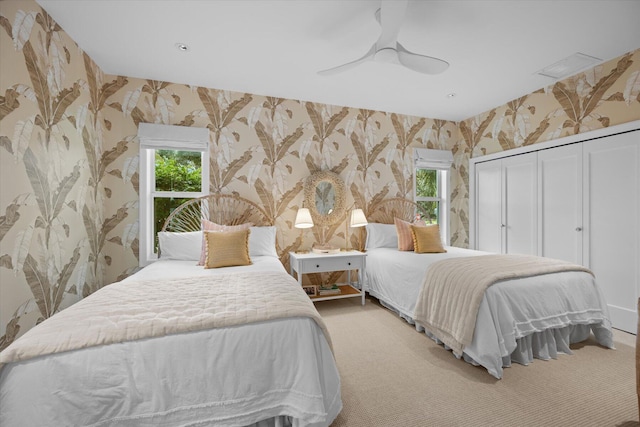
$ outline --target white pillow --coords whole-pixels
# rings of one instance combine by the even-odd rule
[[[196,231],[192,232],[158,232],[158,236],[160,252],[160,259],[183,260],[190,260],[199,261],[202,247],[202,242],[203,236],[202,231]]]
[[[270,256],[278,258],[278,255],[276,249],[276,226],[265,226],[263,227],[250,227],[249,242],[249,253],[250,257],[257,256]]]
[[[392,224],[368,223],[366,226],[367,236],[365,246],[366,250],[377,248],[398,248],[398,240],[396,226]]]

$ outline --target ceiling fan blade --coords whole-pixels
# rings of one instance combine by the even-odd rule
[[[363,62],[373,59],[376,51],[376,47],[374,44],[369,51],[365,55],[360,58],[350,62],[331,68],[319,71],[318,72],[319,75],[323,75],[325,76],[337,74],[348,70],[358,65]]]
[[[377,51],[384,48],[394,48],[396,43],[403,19],[407,8],[408,0],[383,0],[381,6],[379,15],[379,19],[382,30],[376,44]]]
[[[443,60],[436,58],[418,54],[411,52],[406,49],[399,43],[397,43],[396,48],[399,62],[404,66],[412,70],[425,74],[435,75],[444,72],[449,67],[449,63]]]

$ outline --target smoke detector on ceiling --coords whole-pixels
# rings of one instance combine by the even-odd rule
[[[536,72],[538,74],[555,79],[559,79],[573,75],[588,68],[590,68],[601,62],[601,59],[581,53],[576,53],[568,57],[546,67]]]
[[[175,46],[179,51],[183,52],[187,52],[190,50],[189,46],[183,43],[176,43]]]

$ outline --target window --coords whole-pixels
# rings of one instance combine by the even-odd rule
[[[422,217],[426,224],[440,224],[440,216],[441,206],[443,202],[441,181],[442,183],[442,176],[447,173],[432,169],[428,169],[416,168],[415,173],[415,187],[416,191],[415,198],[416,203],[428,214]]]
[[[448,179],[453,157],[451,151],[414,148],[414,162],[415,166],[414,181],[414,200],[427,213],[421,217],[428,224],[439,224],[442,238],[443,241],[449,244],[449,208],[448,204],[449,198]]]
[[[157,259],[157,234],[172,211],[187,200],[204,195],[208,193],[209,169],[208,130],[204,128],[194,128],[141,123],[138,134],[140,141],[140,264],[143,267]]]

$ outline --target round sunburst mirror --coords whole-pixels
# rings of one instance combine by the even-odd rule
[[[310,211],[314,224],[321,226],[328,226],[344,220],[345,206],[345,184],[341,177],[335,173],[328,171],[322,171],[311,174],[305,181],[304,194],[305,205]]]

